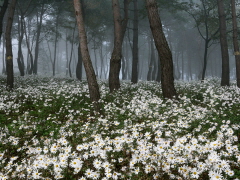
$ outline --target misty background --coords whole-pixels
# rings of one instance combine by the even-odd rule
[[[79,40],[72,1],[68,0],[19,0],[15,12],[12,34],[14,70],[14,75],[29,75],[33,74],[76,78],[76,71],[79,53],[78,55]],[[166,0],[158,0],[160,14],[163,25],[164,32],[172,52],[174,67],[174,76],[175,80],[198,80],[202,78],[205,48],[206,28],[208,28],[209,36],[212,36],[208,45],[206,73],[204,77],[221,77],[221,53],[218,28],[219,24],[216,2],[212,0],[206,1],[202,0],[188,1],[175,0],[170,1]],[[110,59],[113,47],[114,35],[113,17],[112,13],[111,0],[84,0],[83,5],[84,18],[88,39],[88,43],[91,59],[98,79],[108,79]],[[159,72],[159,59],[149,25],[145,8],[144,1],[138,1],[138,33],[139,42],[138,46],[139,50],[138,79],[151,81],[156,79]],[[131,79],[132,61],[133,19],[133,3],[130,3],[128,24],[123,44],[122,59],[122,66],[120,75],[120,79],[127,80]],[[226,5],[227,18],[229,55],[230,65],[230,79],[234,80],[236,76],[234,52],[232,44],[231,19],[230,7]],[[2,74],[6,74],[5,52],[5,39],[4,35],[6,26],[7,17],[4,17],[3,28],[3,33],[0,44],[0,69]],[[37,61],[37,71],[34,72],[30,70],[33,61]],[[206,17],[204,17],[204,6],[209,14],[207,21],[208,25],[206,26]],[[86,78],[84,68],[81,67],[82,78]],[[20,74],[20,65],[24,70],[24,74]],[[18,63],[17,58],[21,59],[22,65]]]

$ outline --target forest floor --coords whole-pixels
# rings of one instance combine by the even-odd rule
[[[67,78],[36,77],[32,76],[26,77],[16,77],[14,90],[10,92],[5,90],[6,77],[0,76],[0,179],[9,179],[13,180],[22,179],[65,179],[72,180],[95,179],[129,179],[133,180],[170,179],[202,179],[206,180],[225,179],[230,180],[240,178],[240,90],[233,81],[231,87],[221,87],[219,79],[207,79],[203,84],[198,81],[186,82],[176,81],[176,89],[179,95],[179,101],[163,99],[160,83],[142,81],[133,85],[127,81],[122,82],[121,89],[113,94],[109,93],[107,82],[99,81],[101,96],[100,103],[105,116],[91,115],[92,104],[90,102],[87,83]]]

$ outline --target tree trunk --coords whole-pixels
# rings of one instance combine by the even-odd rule
[[[177,98],[177,94],[174,86],[173,67],[172,54],[170,49],[166,40],[166,38],[163,32],[162,25],[159,14],[158,13],[158,9],[156,0],[145,0],[146,2],[146,7],[147,9],[150,26],[155,42],[156,47],[161,61],[161,82],[163,94],[164,99],[165,98],[171,98],[169,99]]]
[[[52,66],[53,76],[55,76],[56,72],[56,66],[57,54],[57,50],[58,36],[58,32],[59,18],[59,9],[57,14],[56,21],[55,33],[54,48],[54,56]]]
[[[77,22],[79,35],[80,41],[81,55],[82,53],[83,63],[85,68],[88,84],[90,96],[90,98],[93,104],[95,112],[100,113],[101,113],[99,102],[98,102],[100,98],[100,94],[98,84],[96,78],[96,77],[92,64],[89,53],[87,43],[87,38],[84,25],[83,16],[80,0],[73,0]]]
[[[154,50],[154,46],[152,37],[148,39],[151,41],[149,41],[150,45],[150,63],[149,64],[147,77],[147,81],[152,81],[153,80],[152,77],[153,69],[155,58]]]
[[[229,86],[230,84],[230,80],[229,63],[229,55],[228,51],[227,34],[226,19],[225,15],[224,8],[223,0],[218,0],[218,10],[220,26],[220,42],[221,46],[222,60],[222,73],[221,86]]]
[[[161,80],[161,68],[160,59],[158,59],[158,68],[156,80],[158,82],[162,81]],[[158,58],[159,58],[159,57],[158,56]]]
[[[124,7],[125,15],[124,20],[121,19],[119,1],[117,0],[112,0],[112,4],[114,21],[114,46],[110,61],[109,80],[109,84],[110,92],[114,92],[112,91],[117,90],[120,88],[120,83],[119,76],[121,67],[122,49],[123,38],[126,30],[128,19],[128,8],[129,0],[124,0]],[[122,23],[123,20],[123,25]]]
[[[133,31],[133,47],[132,51],[133,55],[131,56],[133,56],[132,63],[132,73],[131,82],[133,83],[137,83],[138,81],[138,0],[135,0],[133,1],[134,5],[134,14]]]
[[[68,75],[68,64],[69,60],[68,55],[68,43],[67,38],[68,36],[67,29],[65,34],[66,38],[65,42],[66,54],[66,70],[65,74],[66,72],[66,78]]]
[[[70,77],[72,77],[71,66],[72,58],[73,54],[73,50],[74,44],[73,40],[75,36],[75,32],[77,23],[75,23],[75,24],[72,36],[71,50],[70,54],[70,58],[68,66],[69,74]]]
[[[23,20],[24,30],[25,37],[26,39],[26,43],[28,51],[27,67],[27,73],[31,75],[33,72],[33,56],[32,51],[30,45],[30,41],[28,37],[27,32],[26,22]],[[28,24],[29,26],[29,21]],[[30,63],[29,61],[30,59]]]
[[[240,56],[238,40],[238,33],[237,22],[236,13],[236,9],[235,4],[236,6],[235,0],[231,0],[232,17],[233,31],[233,41],[235,56],[236,67],[236,71],[237,87],[239,87],[240,89]]]
[[[37,30],[36,41],[35,50],[35,54],[33,68],[33,73],[36,74],[37,74],[38,68],[38,61],[39,49],[40,37],[42,25],[44,10],[45,12],[44,7],[44,3],[43,3],[41,8],[40,17],[38,24]]]
[[[19,35],[18,42],[18,55],[17,60],[18,66],[20,73],[21,76],[24,76],[25,75],[24,68],[24,62],[22,50],[22,42],[24,35],[24,27],[23,25],[24,17],[22,13],[20,13],[20,17],[18,19],[18,31]]]
[[[82,79],[82,57],[80,45],[79,43],[78,50],[78,60],[76,70],[76,75],[77,79],[81,81]]]
[[[6,42],[6,62],[7,80],[7,89],[9,90],[13,89],[14,78],[13,67],[13,61],[12,44],[12,39],[11,35],[13,19],[16,5],[17,0],[12,0],[9,8],[7,24],[6,29],[6,36],[5,34]]]
[[[5,39],[5,35],[3,33],[3,42],[2,40],[3,45],[2,56],[2,66],[3,64],[2,70],[2,74],[6,75],[6,69],[5,64],[6,60],[5,55],[5,41],[6,43]]]
[[[1,9],[0,14],[0,41],[1,39],[3,26],[3,22],[4,16],[6,12],[8,5],[8,1],[10,0],[4,0],[2,7],[0,9]]]

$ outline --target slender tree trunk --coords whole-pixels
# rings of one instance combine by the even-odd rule
[[[44,10],[45,12],[44,8],[44,4],[43,2],[41,9],[38,25],[37,30],[36,41],[35,50],[35,54],[33,68],[33,73],[36,74],[37,74],[38,68],[38,62],[39,48],[40,38],[42,25]]]
[[[218,10],[220,26],[220,42],[221,46],[222,60],[222,73],[221,86],[229,86],[230,84],[230,80],[229,63],[229,55],[228,51],[227,34],[226,19],[224,9],[224,5],[223,0],[218,0]]]
[[[3,27],[3,22],[4,16],[6,12],[8,5],[9,0],[4,0],[2,7],[0,9],[0,41],[1,39]]]
[[[55,73],[56,69],[56,65],[57,55],[57,50],[58,36],[58,32],[59,18],[59,10],[57,15],[56,22],[55,32],[56,30],[55,34],[54,49],[54,56],[52,66],[53,76],[55,76],[56,72]]]
[[[68,54],[68,41],[67,40],[68,34],[66,29],[66,35],[65,33],[66,37],[65,43],[66,53],[66,70],[65,74],[66,72],[66,78],[68,75],[68,65],[69,61]]]
[[[86,73],[88,84],[90,96],[90,98],[93,104],[95,112],[100,113],[101,113],[99,102],[98,102],[100,98],[100,94],[98,85],[96,77],[92,64],[89,53],[87,43],[87,38],[84,25],[83,16],[80,0],[73,0],[77,22],[79,35],[80,41],[81,52]]]
[[[6,76],[6,69],[5,64],[6,60],[5,55],[5,41],[6,43],[5,39],[5,35],[3,33],[3,42],[2,40],[3,45],[2,58],[3,67],[2,68],[2,74],[5,74]]]
[[[76,71],[76,75],[77,79],[81,81],[82,79],[82,57],[80,45],[79,43],[78,50],[78,59]]]
[[[184,66],[184,54],[183,50],[181,50],[181,54],[182,64],[182,80],[184,80],[184,71],[185,73]]]
[[[13,61],[12,44],[12,39],[11,35],[13,19],[16,5],[17,0],[12,0],[9,8],[7,24],[6,29],[6,36],[5,34],[6,42],[6,62],[7,80],[7,89],[9,90],[13,89],[14,78],[13,65]]]
[[[133,83],[137,83],[138,81],[138,0],[135,0],[133,1],[134,5],[134,14],[133,31],[133,47],[132,51],[133,55],[131,56],[133,56],[132,65],[132,73],[131,82]]]
[[[19,35],[18,42],[18,55],[17,60],[18,66],[20,73],[21,76],[24,76],[25,74],[24,66],[24,62],[22,50],[22,43],[24,35],[24,28],[23,24],[24,18],[23,14],[21,13],[19,18],[18,19],[18,31]]]
[[[74,44],[73,40],[75,36],[75,32],[77,23],[75,23],[75,24],[72,36],[71,50],[70,54],[70,58],[68,66],[69,74],[70,77],[72,77],[71,66],[72,58],[73,54],[73,50]]]
[[[126,80],[127,79],[126,66],[126,58],[124,57],[122,57],[122,65],[121,69],[122,75],[122,80]]]
[[[236,9],[235,4],[236,6],[235,0],[231,0],[232,17],[233,31],[233,42],[235,54],[236,70],[237,87],[239,87],[240,89],[240,56],[238,40],[238,31],[237,24]]]
[[[147,77],[147,81],[152,81],[153,80],[152,77],[153,69],[155,58],[154,50],[154,46],[152,37],[148,39],[151,41],[149,41],[150,45],[150,63],[149,64]]]
[[[120,87],[120,83],[119,76],[121,67],[122,49],[123,38],[126,30],[128,19],[128,8],[129,0],[124,0],[124,7],[125,15],[124,20],[121,19],[120,10],[119,0],[112,0],[112,4],[114,21],[114,46],[112,54],[110,61],[109,81],[109,83],[110,92],[112,92],[115,90],[118,90]]]
[[[104,65],[104,59],[103,54],[102,50],[103,52],[102,47],[101,45],[99,51],[100,56],[101,64],[100,79],[103,79]]]
[[[147,9],[150,26],[155,42],[155,43],[158,53],[161,58],[161,82],[163,94],[164,99],[165,98],[171,98],[169,99],[177,98],[177,94],[174,86],[173,67],[172,54],[170,49],[166,40],[166,38],[163,32],[162,25],[159,14],[158,13],[158,9],[156,0],[145,0],[146,2],[146,7]]]
[[[30,41],[27,35],[27,30],[25,21],[23,19],[23,25],[25,30],[24,31],[25,36],[26,40],[26,43],[28,51],[28,55],[30,59],[30,64],[29,62],[27,66],[28,71],[27,71],[29,75],[30,73],[30,76],[33,72],[33,56],[30,45]]]

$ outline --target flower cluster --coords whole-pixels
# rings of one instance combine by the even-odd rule
[[[90,116],[91,106],[86,83],[67,80],[39,78],[34,77],[24,80],[33,85],[25,88],[21,86],[12,93],[10,99],[8,93],[3,89],[2,103],[0,105],[0,118],[2,112],[6,113],[1,123],[0,140],[0,179],[76,179],[80,180],[89,179],[158,179],[162,178],[169,179],[207,179],[211,180],[220,179],[237,179],[240,169],[239,131],[240,127],[236,120],[240,118],[239,105],[240,92],[235,86],[227,87],[219,87],[210,80],[200,85],[195,82],[188,83],[178,82],[177,89],[184,92],[179,95],[179,101],[165,100],[161,97],[161,90],[160,85],[153,82],[140,82],[136,85],[131,85],[127,82],[123,83],[121,90],[114,94],[109,94],[104,82],[100,83],[102,97],[101,101],[104,105],[105,116]],[[20,84],[23,79],[18,79]],[[236,114],[230,117],[232,113]],[[50,85],[46,86],[49,81]]]

